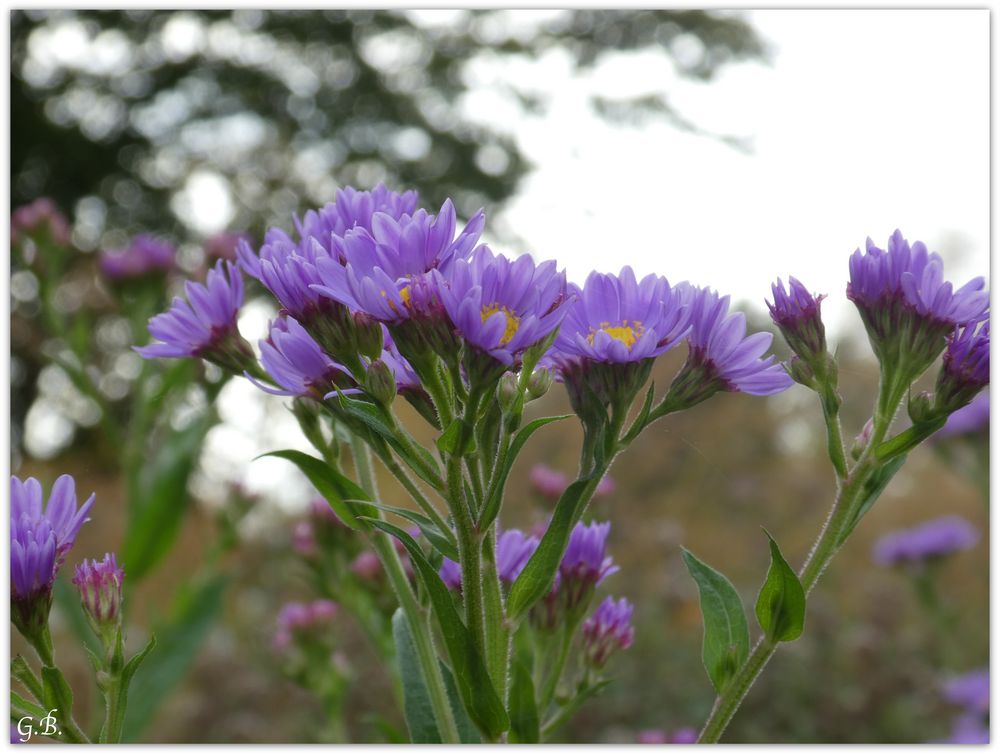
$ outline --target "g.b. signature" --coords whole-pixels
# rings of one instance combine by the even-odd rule
[[[34,734],[51,737],[62,733],[58,728],[58,722],[54,714],[59,710],[53,708],[47,715],[35,721],[32,716],[25,716],[18,721],[16,727],[20,742],[24,743],[29,741]]]

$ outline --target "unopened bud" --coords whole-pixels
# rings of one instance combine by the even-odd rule
[[[389,406],[397,395],[397,387],[395,375],[386,363],[379,359],[370,364],[365,376],[365,391],[380,404],[384,406]]]
[[[80,592],[81,602],[84,612],[95,631],[102,640],[106,648],[111,647],[121,622],[122,587],[125,574],[123,569],[119,568],[114,554],[106,554],[103,561],[84,561],[76,567],[75,574],[72,580]]]
[[[855,439],[851,447],[851,456],[855,461],[859,459],[869,444],[873,430],[873,419],[871,417],[865,424],[861,432]]]
[[[553,377],[551,370],[545,368],[541,368],[534,371],[530,377],[527,384],[527,391],[531,400],[537,399],[545,395],[552,385]]]
[[[505,412],[512,409],[519,395],[518,378],[514,373],[506,372],[500,378],[497,389],[497,398],[501,407]]]
[[[914,424],[922,424],[936,418],[939,414],[934,408],[934,403],[931,395],[928,391],[924,391],[914,396],[911,396],[908,403],[908,413],[911,420]]]
[[[382,324],[363,313],[355,313],[353,317],[356,331],[358,350],[362,355],[372,360],[380,359],[383,349],[383,328]]]
[[[786,369],[788,373],[792,378],[796,382],[807,387],[812,388],[816,385],[814,370],[802,359],[797,356],[793,356],[787,364]]]

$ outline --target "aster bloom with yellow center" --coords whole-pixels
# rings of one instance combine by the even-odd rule
[[[632,268],[625,266],[619,275],[591,273],[566,318],[554,345],[554,356],[557,363],[573,359],[607,363],[629,363],[655,358],[679,343],[688,329],[687,307],[664,276],[649,275],[637,282]]]
[[[434,277],[437,291],[452,323],[466,343],[508,366],[518,362],[524,350],[540,342],[559,325],[571,305],[564,272],[557,271],[555,261],[542,262],[536,266],[529,255],[523,255],[512,261],[501,255],[495,255],[484,245],[476,249],[469,260],[457,259],[445,274],[435,270]]]
[[[373,214],[370,232],[360,226],[348,231],[342,239],[334,238],[335,257],[318,260],[316,265],[321,282],[311,286],[313,291],[383,322],[391,323],[436,315],[441,308],[428,272],[437,269],[445,270],[454,260],[467,257],[476,244],[485,223],[483,211],[476,214],[456,237],[456,217],[453,204],[447,199],[437,216],[422,209],[398,218],[379,212]]]

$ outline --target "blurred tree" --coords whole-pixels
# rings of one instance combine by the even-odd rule
[[[14,11],[11,22],[12,205],[16,206],[45,193],[77,213],[77,244],[94,249],[107,229],[131,232],[143,227],[206,234],[225,225],[258,231],[275,222],[286,226],[291,212],[330,201],[338,184],[371,185],[379,181],[418,188],[431,206],[450,195],[465,216],[484,205],[494,207],[513,194],[528,167],[507,124],[488,127],[471,122],[461,99],[473,86],[466,64],[480,55],[529,60],[557,47],[568,53],[577,69],[597,66],[605,54],[655,49],[670,57],[681,76],[708,81],[728,62],[767,57],[763,43],[747,22],[730,13],[693,11],[373,11]],[[696,129],[661,96],[609,101],[602,95],[593,99],[594,111],[612,117],[663,115],[683,129]],[[206,183],[228,198],[199,222],[192,221],[190,190]],[[539,95],[512,89],[499,93],[530,112],[545,108]]]

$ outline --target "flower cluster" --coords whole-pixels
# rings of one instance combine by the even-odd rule
[[[950,337],[944,354],[942,368],[937,379],[935,393],[935,406],[941,413],[951,413],[967,405],[989,382],[990,322],[986,321],[981,323],[971,322],[956,328]]]
[[[984,668],[975,670],[946,680],[942,686],[943,695],[947,702],[962,709],[962,713],[954,721],[951,738],[947,742],[957,744],[987,744],[990,740],[988,723],[990,690],[989,670]]]
[[[108,637],[113,635],[121,621],[122,591],[125,573],[118,565],[116,555],[107,553],[102,561],[85,560],[77,566],[72,580],[79,590],[85,614],[98,635],[105,638],[105,645],[109,647]]]
[[[70,229],[68,220],[51,199],[42,196],[30,204],[17,208],[11,215],[11,246],[16,246],[28,236],[44,232],[52,242],[60,246],[67,246],[70,241]]]
[[[890,533],[877,541],[873,549],[873,559],[878,563],[885,566],[917,565],[974,547],[979,540],[979,533],[973,525],[962,517],[953,515],[925,522],[915,527]]]
[[[609,596],[603,600],[593,615],[584,622],[582,629],[584,641],[584,657],[587,664],[596,669],[602,668],[615,650],[630,648],[634,638],[634,629],[631,623],[634,606],[625,598],[616,601]]]
[[[272,644],[277,651],[287,650],[296,639],[308,639],[328,626],[336,616],[339,610],[337,604],[330,600],[320,599],[308,603],[292,602],[287,603],[280,609],[277,620],[277,627]]]

